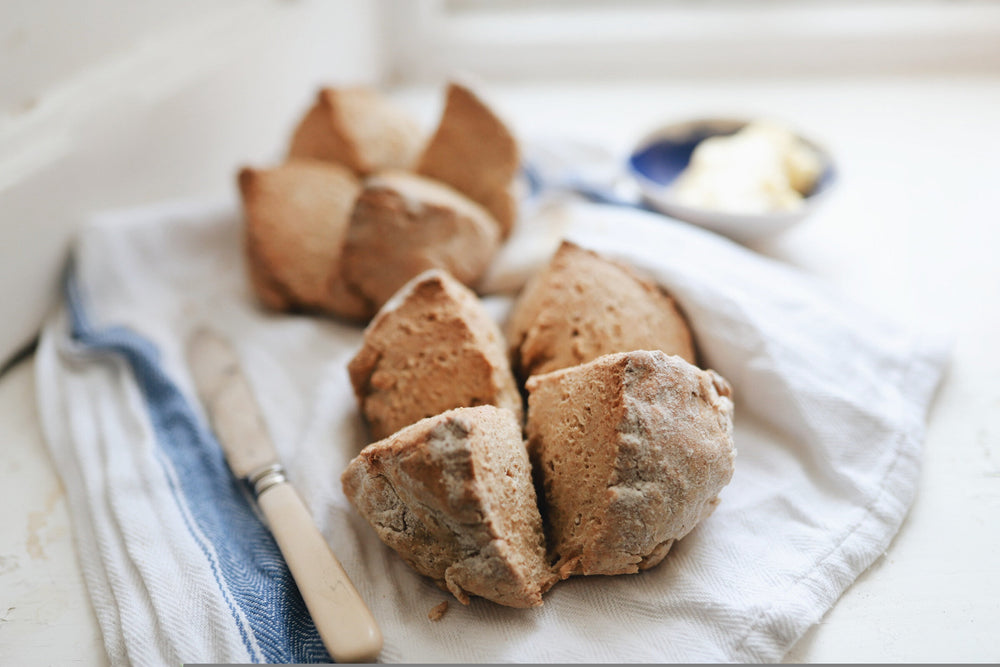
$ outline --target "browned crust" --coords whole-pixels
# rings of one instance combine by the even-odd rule
[[[510,196],[510,188],[520,164],[520,157],[517,142],[507,127],[482,100],[466,87],[453,83],[448,88],[444,111],[437,129],[417,162],[416,172],[448,184],[485,207],[499,224],[503,238],[509,236],[517,217],[516,200]]]
[[[293,133],[288,154],[289,158],[308,157],[342,164],[360,175],[366,175],[387,168],[406,168],[412,166],[423,140],[416,123],[376,91],[365,87],[325,88],[319,91],[316,101],[303,118]]]
[[[677,354],[690,363],[696,362],[693,336],[685,318],[673,298],[658,285],[637,275],[631,268],[564,240],[545,268],[536,274],[523,289],[511,311],[506,330],[512,364],[521,379],[590,361],[605,354],[641,349],[661,349],[670,354]]]
[[[377,308],[387,301],[408,280],[428,269],[439,268],[448,272],[465,285],[475,286],[499,248],[499,236],[496,226],[484,210],[457,192],[442,184],[405,172],[387,172],[370,178],[356,202],[345,238],[341,270],[341,275],[348,284]]]
[[[313,160],[297,159],[271,169],[242,169],[237,176],[244,209],[246,254],[251,284],[262,303],[271,308],[313,310],[332,313],[354,319],[369,315],[370,305],[337,286],[335,279],[340,273],[340,256],[349,216],[360,185],[351,172],[338,165]]]
[[[526,385],[530,395],[527,427],[529,452],[544,489],[549,546],[559,576],[633,573],[659,564],[675,541],[685,536],[718,505],[718,494],[733,475],[732,404],[729,383],[712,371],[704,371],[661,351],[638,351],[604,356],[586,364],[532,377]]]
[[[294,131],[288,154],[288,158],[310,158],[339,163],[357,172],[362,172],[362,162],[355,145],[339,116],[336,102],[337,92],[332,89],[323,89],[318,92],[316,100]]]
[[[491,404],[511,410],[521,421],[522,399],[505,357],[503,340],[498,328],[472,292],[443,271],[430,271],[414,279],[376,317],[365,330],[362,347],[348,365],[348,371],[360,408],[375,438],[385,438],[401,428],[424,418],[458,407]]]
[[[544,540],[531,481],[530,467],[521,437],[519,424],[509,411],[489,406],[456,409],[424,420],[364,449],[348,466],[341,478],[345,495],[373,527],[381,539],[417,571],[435,581],[466,605],[470,595],[479,595],[500,604],[519,608],[542,605],[542,595],[556,580],[544,558]],[[497,489],[497,485],[510,485],[510,489]]]

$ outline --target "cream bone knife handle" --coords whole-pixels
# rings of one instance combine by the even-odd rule
[[[237,477],[245,478],[252,484],[257,501],[329,653],[338,662],[374,661],[382,647],[382,635],[374,618],[326,542],[299,496],[287,482],[251,387],[241,368],[239,357],[228,340],[211,330],[202,328],[194,332],[188,340],[188,359],[194,381],[230,468]]]
[[[337,663],[372,662],[382,649],[383,637],[376,621],[326,542],[298,494],[285,479],[283,469],[277,464],[262,469],[249,476],[259,506],[267,521],[327,650]]]

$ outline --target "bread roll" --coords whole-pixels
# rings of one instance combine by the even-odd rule
[[[529,454],[544,493],[543,513],[546,518],[550,555],[559,576],[632,573],[657,565],[675,541],[684,537],[717,506],[719,493],[732,477],[735,452],[732,436],[733,406],[729,384],[714,371],[704,371],[662,351],[636,351],[603,356],[588,363],[528,379],[529,402],[527,428]]]
[[[360,87],[339,89],[327,88],[319,91],[316,101],[300,122],[293,135],[288,157],[308,157],[342,164],[360,175],[366,175],[380,170],[392,168],[411,168],[423,143],[423,137],[416,122],[374,90]]]
[[[512,363],[518,376],[523,378],[587,362],[605,354],[643,349],[659,349],[669,354],[677,354],[693,364],[696,360],[692,337],[686,321],[671,297],[657,285],[638,276],[629,268],[568,242],[563,242],[547,266],[533,277],[521,292],[511,312],[506,329]]]
[[[512,190],[514,180],[520,166],[520,155],[516,140],[502,121],[468,88],[453,83],[448,86],[445,108],[437,128],[417,162],[417,173],[450,185],[487,209],[500,226],[502,239],[509,236],[517,216],[517,203]]]
[[[251,283],[256,294],[265,305],[278,310],[299,309],[333,312],[352,318],[364,317],[371,306],[336,278],[340,272],[340,253],[355,200],[362,187],[353,173],[340,165],[304,159],[295,160],[271,169],[244,169],[239,172],[238,182],[244,206],[246,250]]]
[[[361,410],[374,437],[381,439],[418,420],[458,407],[493,404],[510,410],[521,420],[522,400],[507,361],[500,331],[474,294],[442,270],[431,270],[413,279],[380,312],[365,330],[362,347],[348,365],[349,374]]]
[[[441,268],[466,285],[474,285],[485,271],[499,247],[498,229],[487,212],[464,196],[443,184],[405,172],[394,171],[381,173],[368,179],[353,210],[344,244],[341,277],[349,286],[367,299],[372,307],[369,317],[410,279],[427,269]]]
[[[490,406],[456,409],[421,421],[363,449],[342,475],[344,493],[365,519],[369,521],[383,542],[398,552],[418,572],[433,579],[465,605],[471,595],[478,595],[500,604],[515,607],[541,606],[543,594],[556,580],[545,559],[544,538],[528,459],[521,436],[520,423],[511,411]]]

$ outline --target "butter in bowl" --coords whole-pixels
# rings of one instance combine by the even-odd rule
[[[707,119],[669,125],[651,132],[638,143],[628,159],[628,170],[637,183],[647,205],[672,217],[695,224],[745,243],[776,235],[806,218],[827,195],[837,177],[830,153],[816,143],[773,121],[751,121],[731,119]]]

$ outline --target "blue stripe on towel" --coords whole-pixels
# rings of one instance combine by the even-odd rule
[[[90,350],[120,355],[128,361],[143,395],[171,489],[190,530],[222,592],[252,660],[274,663],[331,662],[272,535],[253,511],[244,484],[231,475],[215,437],[203,427],[178,387],[159,365],[159,350],[149,341],[126,327],[114,326],[99,329],[90,322],[74,271],[69,269],[65,286],[73,339]],[[251,632],[260,650],[255,650]]]

